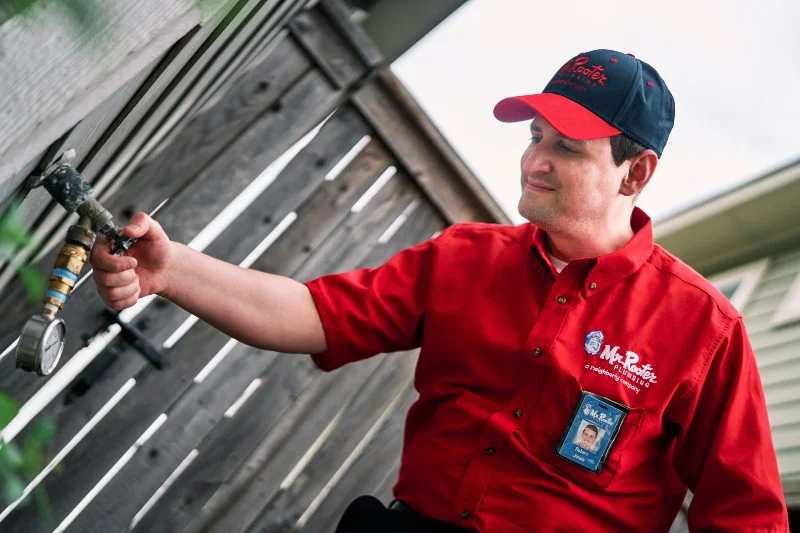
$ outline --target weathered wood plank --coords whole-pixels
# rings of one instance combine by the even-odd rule
[[[210,521],[202,522],[202,515],[187,526],[187,532],[247,531],[249,518],[255,509],[245,509],[235,506],[243,515],[230,514],[230,509],[241,499],[255,491],[255,501],[260,496],[267,500],[336,417],[341,408],[348,404],[364,382],[369,381],[378,368],[385,362],[385,358],[376,357],[346,371],[325,373],[315,370],[315,379],[306,392],[283,413],[277,425],[268,428],[257,442],[240,434],[240,439],[245,439],[256,453],[247,455],[247,468],[253,470],[253,481],[237,494],[236,499],[225,506],[222,517],[212,516]],[[253,406],[259,406],[258,411],[252,409],[241,413],[242,417],[239,423],[251,426],[251,430],[258,430],[261,424],[255,424],[253,420],[258,418],[258,414],[269,409],[271,405],[253,397]],[[217,455],[217,463],[222,448],[217,444],[214,451],[207,449],[209,456]],[[245,415],[249,420],[245,423]]]
[[[285,39],[288,32],[286,27],[291,18],[307,4],[312,3],[308,0],[282,0],[278,3],[271,0],[262,5],[257,12],[252,13],[245,23],[249,26],[238,31],[235,40],[230,41],[225,49],[238,50],[231,60],[211,77],[207,71],[202,76],[203,85],[198,87],[198,96],[191,106],[189,114],[194,114],[213,104],[218,95],[226,93],[232,85],[237,83],[238,76],[259,62],[270,53],[270,49],[277,43]],[[218,67],[215,60],[213,66]]]
[[[387,249],[401,250],[429,239],[434,233],[442,230],[448,225],[439,212],[427,201],[419,201],[409,206],[401,215],[402,221],[398,220],[401,226],[393,228],[396,232],[388,241],[376,244],[365,260],[367,265],[378,265],[382,261]]]
[[[348,404],[336,406],[340,411],[336,415],[336,424],[323,444],[318,449],[309,463],[297,474],[294,480],[277,485],[274,480],[286,478],[290,468],[297,463],[297,457],[284,458],[279,455],[274,457],[269,467],[263,470],[250,486],[226,511],[226,520],[218,520],[215,527],[218,531],[244,530],[269,531],[292,530],[303,513],[362,440],[399,392],[407,387],[413,375],[416,361],[416,352],[393,354],[384,360],[374,373],[362,384]],[[307,442],[299,435],[292,435],[299,442]],[[351,372],[356,365],[352,365],[342,372]],[[314,409],[314,421],[319,415]]]
[[[340,482],[335,485],[321,505],[299,531],[307,533],[333,532],[344,510],[352,500],[361,495],[375,493],[394,468],[402,449],[404,424],[407,411],[419,396],[413,386],[409,386],[403,393],[395,410],[365,447],[363,452],[348,470]]]
[[[348,43],[334,29],[324,16],[317,10],[303,12],[293,19],[290,25],[292,32],[308,53],[330,78],[337,87],[344,87],[350,85],[364,74],[366,69],[360,58]]]
[[[325,123],[311,143],[289,163],[278,178],[243,212],[237,217],[236,226],[251,229],[233,237],[223,235],[209,246],[206,251],[209,255],[230,260],[238,258],[237,262],[244,258],[237,255],[236,250],[255,249],[268,233],[278,225],[283,218],[303,205],[312,192],[325,185],[324,176],[328,168],[333,165],[340,156],[345,153],[370,131],[356,111],[350,107],[340,109]],[[363,186],[368,180],[364,179],[361,183],[352,184],[358,187]],[[281,257],[281,262],[289,257]],[[316,232],[318,228],[311,228]],[[313,217],[314,213],[307,214]]]
[[[387,472],[382,480],[378,484],[376,488],[372,494],[387,506],[394,500],[393,492],[393,488],[398,478],[401,457],[399,455],[394,464]]]
[[[334,181],[325,183],[311,200],[302,206],[298,212],[298,221],[270,249],[275,254],[267,254],[258,260],[265,272],[275,272],[283,264],[294,273],[309,258],[312,253],[323,245],[329,234],[321,234],[316,231],[315,226],[336,228],[348,214],[350,208],[392,161],[390,155],[378,140],[373,139],[364,149],[358,157],[351,162]],[[308,219],[314,220],[312,224],[306,223]]]
[[[442,212],[449,222],[470,221],[509,222],[508,218],[470,171],[401,86],[390,71],[384,71],[379,78],[356,92],[352,100],[392,150],[408,172]]]
[[[330,21],[332,25],[338,29],[344,37],[348,40],[355,51],[368,67],[373,68],[381,67],[386,61],[379,49],[361,25],[354,23],[350,18],[350,14],[346,5],[340,0],[322,0],[319,4],[320,9]]]
[[[288,114],[280,112],[283,106],[282,100],[292,100],[294,95],[316,89],[325,90],[325,84],[317,82],[307,58],[290,39],[286,39],[256,67],[244,74],[239,83],[218,100],[214,107],[195,117],[161,150],[139,166],[126,182],[147,190],[158,191],[157,196],[170,196],[208,169],[218,159],[241,143],[240,136],[251,127],[269,128],[272,119]],[[137,205],[125,206],[126,194],[117,194],[107,201],[108,209],[118,208],[122,211],[137,210]]]
[[[180,78],[141,126],[134,137],[127,142],[124,152],[119,155],[113,185],[109,190],[114,191],[127,181],[132,171],[138,169],[141,163],[158,155],[164,147],[174,145],[175,136],[185,131],[185,126],[194,116],[201,98],[213,92],[207,88],[213,86],[225,72],[230,78],[245,72],[250,69],[224,71],[225,67],[230,65],[230,57],[236,53],[241,42],[248,39],[253,26],[267,28],[271,37],[279,35],[280,29],[271,17],[272,9],[278,0],[240,0],[236,6],[214,30],[186,66]],[[226,85],[213,93],[223,97],[234,84],[229,81]],[[258,54],[254,61],[257,66],[270,54],[271,48],[262,55]],[[289,88],[295,80],[290,79],[282,83],[283,88]],[[283,0],[284,4],[298,3],[302,0]],[[250,31],[242,31],[242,25],[250,25]]]
[[[76,37],[65,21],[58,0],[49,0],[37,7],[32,22],[15,18],[0,26],[0,46],[4,50],[0,91],[0,124],[4,133],[0,141],[0,181],[7,179],[103,101],[129,81],[147,65],[167,51],[172,44],[199,22],[199,16],[190,3],[180,0],[143,0],[132,2],[103,4],[103,17],[96,21],[96,26],[86,25]]]
[[[0,213],[6,213],[12,205],[20,205],[23,201],[26,195],[19,187],[25,180],[38,166],[38,163],[47,153],[46,149],[41,152],[35,155],[28,163],[23,166],[14,174],[4,181],[0,181],[0,198],[5,199],[0,202]]]

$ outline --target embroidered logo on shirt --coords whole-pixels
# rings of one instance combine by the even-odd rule
[[[635,352],[627,350],[624,355],[620,352],[620,347],[606,344],[601,353],[600,350],[604,337],[601,331],[590,331],[585,338],[584,348],[590,356],[599,356],[599,361],[604,361],[606,366],[589,364],[585,365],[585,369],[590,370],[615,380],[638,394],[641,386],[649,388],[651,384],[657,383],[657,375],[654,368],[648,363],[642,364],[641,357]]]
[[[588,332],[585,337],[584,348],[588,354],[595,355],[599,352],[602,347],[604,336],[602,332],[598,330]]]

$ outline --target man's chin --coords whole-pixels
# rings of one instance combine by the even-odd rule
[[[549,209],[528,202],[523,198],[518,205],[518,212],[522,217],[545,230],[552,226],[555,220],[554,213]]]

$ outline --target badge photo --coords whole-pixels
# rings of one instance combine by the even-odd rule
[[[557,452],[559,456],[571,462],[596,474],[600,472],[612,448],[626,416],[630,409],[626,406],[604,397],[588,392],[582,392],[579,401],[558,445]]]

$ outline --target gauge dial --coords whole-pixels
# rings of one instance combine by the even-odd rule
[[[56,367],[63,351],[65,341],[66,331],[65,323],[60,319],[55,319],[50,326],[43,337],[40,364],[43,375],[49,375]]]
[[[52,320],[44,316],[38,315],[31,318],[24,326],[17,349],[17,366],[28,371],[33,371],[42,376],[50,375],[56,367],[63,351],[66,332],[66,327],[64,321],[60,319]]]

